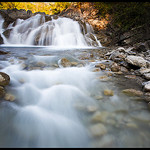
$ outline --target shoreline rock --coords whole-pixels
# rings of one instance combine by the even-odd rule
[[[0,98],[3,98],[5,95],[6,91],[5,90],[5,86],[9,85],[10,81],[10,79],[9,75],[5,74],[7,73],[1,72],[0,73]]]

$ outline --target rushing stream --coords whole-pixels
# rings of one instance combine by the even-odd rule
[[[124,86],[116,86],[116,77],[110,76],[108,81],[102,80],[98,78],[112,72],[108,70],[96,72],[93,71],[96,64],[101,62],[106,64],[111,62],[97,58],[95,61],[84,60],[80,59],[83,56],[103,50],[98,40],[96,48],[92,44],[92,40],[88,38],[87,34],[92,33],[90,29],[86,35],[82,34],[78,23],[68,18],[61,18],[55,19],[49,22],[45,22],[44,17],[40,26],[37,21],[42,16],[38,15],[25,21],[19,20],[14,27],[10,25],[8,28],[13,28],[8,40],[4,37],[5,44],[0,46],[0,51],[10,52],[5,55],[0,55],[0,71],[7,73],[10,77],[10,84],[6,87],[7,93],[14,94],[15,101],[7,101],[3,99],[0,100],[0,147],[74,147],[146,147],[150,146],[149,140],[150,136],[150,113],[145,103],[133,97],[129,97],[120,92]],[[67,58],[73,65],[65,67],[61,64],[62,58]],[[33,46],[35,37],[41,29],[42,31],[37,46]],[[103,93],[105,89],[113,90],[114,96],[107,96]],[[53,32],[48,31],[53,27]],[[44,32],[45,28],[49,30]]]

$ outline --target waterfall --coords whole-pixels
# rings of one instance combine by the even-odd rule
[[[87,33],[83,33],[81,32],[81,28],[78,22],[73,20],[69,18],[62,17],[58,17],[58,19],[54,19],[52,16],[50,21],[46,21],[45,16],[43,16],[39,14],[36,15],[31,17],[25,20],[21,19],[17,19],[14,26],[12,24],[6,29],[4,30],[12,29],[8,38],[4,37],[4,35],[2,36],[4,40],[4,44],[9,45],[28,45],[49,46],[55,46],[66,47],[71,46],[80,47],[97,46],[101,47],[100,43],[94,35],[94,34],[90,26],[86,23]],[[88,34],[92,34],[95,38],[96,39],[91,38]]]

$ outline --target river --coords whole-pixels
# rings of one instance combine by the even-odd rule
[[[63,28],[63,33],[56,34],[57,29],[52,36],[54,39],[52,46],[43,46],[43,38],[48,35],[43,35],[37,47],[29,40],[26,44],[21,38],[22,34],[33,40],[33,33],[32,36],[18,33],[19,26],[14,28],[12,35],[9,39],[4,39],[6,43],[0,46],[0,51],[9,52],[5,55],[0,55],[0,71],[7,73],[10,77],[10,83],[6,88],[7,92],[15,96],[14,101],[7,101],[1,98],[0,103],[0,147],[17,148],[23,147],[24,148],[60,148],[58,147],[65,148],[114,147],[118,148],[127,147],[149,147],[150,129],[150,113],[147,107],[147,104],[138,97],[129,97],[121,92],[125,85],[122,77],[114,76],[108,76],[108,74],[112,72],[108,69],[101,71],[94,71],[96,64],[103,63],[106,65],[112,62],[111,61],[99,59],[101,58],[96,55],[102,51],[103,51],[103,47],[98,42],[96,46],[88,45],[86,40],[80,35],[81,33],[77,26],[78,33],[77,31],[78,36],[74,36],[73,30],[71,29],[69,34],[64,36],[67,30],[65,25],[63,24],[61,28]],[[65,67],[62,61],[64,58],[68,60],[69,65]],[[108,95],[104,94],[104,90],[112,90],[113,94]],[[69,40],[73,36],[75,40]],[[79,42],[75,37],[80,38]],[[47,44],[51,44],[46,40]],[[18,43],[15,39],[18,38]],[[85,58],[87,55],[89,59]],[[58,22],[63,20],[57,20]],[[31,31],[35,33],[35,30]],[[107,75],[107,78],[103,77]],[[34,28],[39,28],[34,26]],[[136,88],[141,88],[137,86]]]

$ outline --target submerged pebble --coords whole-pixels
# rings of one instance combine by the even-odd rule
[[[98,123],[96,124],[91,126],[90,129],[91,134],[95,137],[98,137],[103,135],[107,133],[107,129],[102,123]]]

